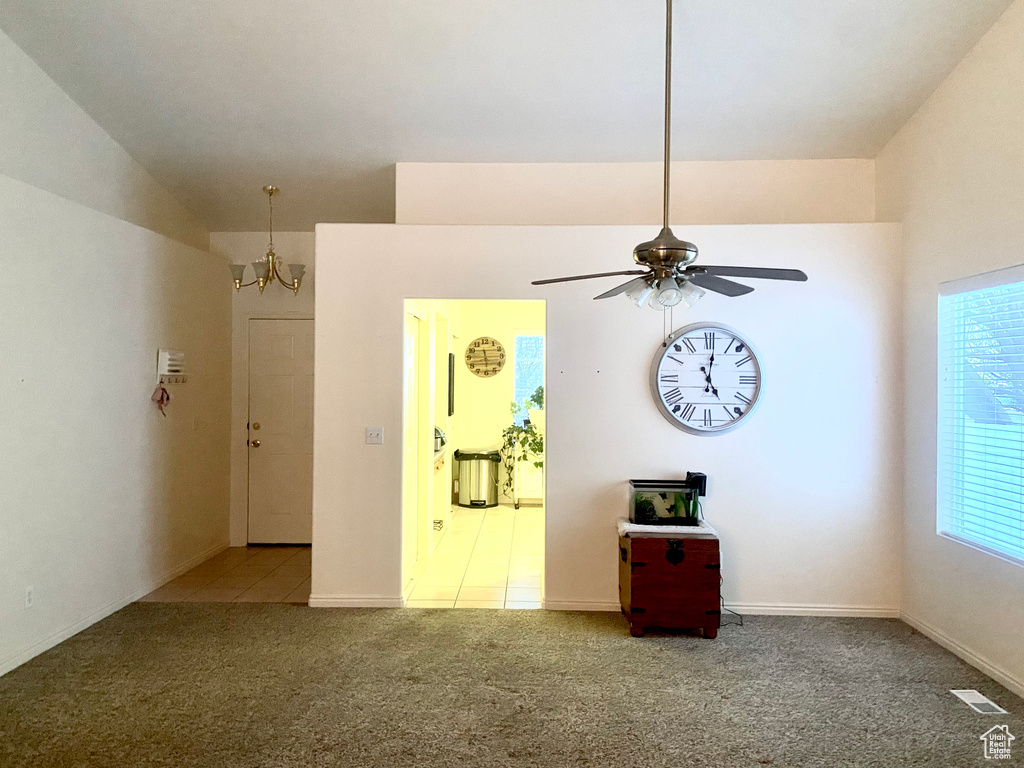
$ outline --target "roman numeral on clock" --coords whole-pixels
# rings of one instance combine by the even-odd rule
[[[690,403],[687,403],[679,415],[680,420],[688,421],[693,415],[696,409],[694,405]]]
[[[663,383],[668,383],[679,384],[679,374],[660,374],[660,381]]]
[[[749,405],[751,402],[751,400],[741,393],[736,393],[735,397],[739,401],[745,405]]]
[[[712,427],[712,418],[710,409],[704,409],[703,422],[703,426],[708,427]]]
[[[715,332],[705,332],[704,337],[705,346],[705,350],[713,350],[715,343]]]
[[[735,362],[735,367],[740,367],[751,361],[752,357],[748,355],[741,359]]]
[[[676,387],[662,394],[663,399],[669,406],[673,405],[683,399],[684,396],[680,388]]]
[[[690,353],[694,353],[696,351],[696,347],[690,339],[685,337],[681,339],[683,345],[687,348]]]
[[[739,383],[742,385],[755,385],[757,382],[757,377],[754,375],[739,375]]]

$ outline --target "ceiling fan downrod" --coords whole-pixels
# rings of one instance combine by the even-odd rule
[[[691,306],[704,294],[700,290],[683,282],[682,287],[676,279],[697,258],[697,246],[675,237],[669,224],[669,216],[672,188],[672,0],[666,0],[665,25],[665,148],[663,202],[662,207],[662,229],[654,239],[638,245],[633,251],[633,260],[642,266],[650,267],[652,271],[649,280],[651,291],[640,291],[634,299],[641,307],[657,287],[655,308],[674,306],[686,298]]]
[[[696,244],[676,238],[670,227],[671,139],[671,101],[673,0],[666,0],[665,73],[663,187],[663,227],[656,237],[635,247],[633,257],[640,269],[582,275],[533,281],[533,286],[621,275],[635,276],[630,280],[595,297],[599,300],[623,294],[640,308],[646,304],[657,310],[669,309],[681,303],[691,307],[709,291],[731,297],[752,293],[753,288],[724,278],[735,277],[793,281],[806,281],[806,275],[801,270],[752,267],[693,265],[699,253]]]

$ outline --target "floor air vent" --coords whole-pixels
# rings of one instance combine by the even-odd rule
[[[966,703],[977,712],[984,714],[1007,714],[1007,711],[1000,707],[976,690],[970,689],[952,690],[950,692]]]

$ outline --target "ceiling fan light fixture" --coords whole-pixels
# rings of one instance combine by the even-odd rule
[[[683,294],[678,284],[674,278],[668,277],[659,281],[658,286],[658,291],[656,295],[657,308],[662,309],[677,306],[683,299]]]
[[[641,277],[631,281],[631,287],[625,291],[625,295],[638,307],[643,307],[650,297],[654,294],[655,288],[654,284],[645,277]]]
[[[687,280],[680,282],[679,288],[681,295],[681,300],[688,308],[692,308],[698,301],[706,295],[706,291],[699,287],[694,285]]]

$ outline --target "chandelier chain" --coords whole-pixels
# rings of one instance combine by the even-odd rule
[[[273,194],[268,192],[269,212],[269,249],[271,252],[274,250],[273,245]]]

